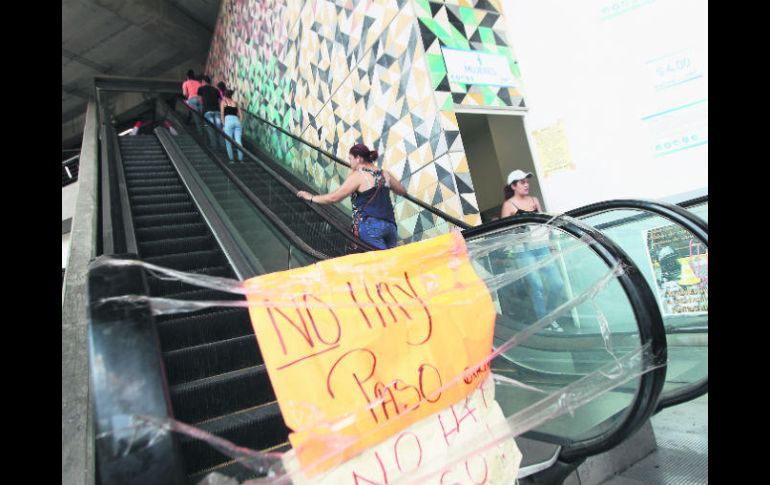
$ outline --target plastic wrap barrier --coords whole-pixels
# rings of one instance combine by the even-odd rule
[[[137,261],[101,258],[92,264],[142,265],[152,277],[180,280],[194,285],[245,295],[244,301],[202,302],[181,301],[135,295],[112,298],[127,301],[149,301],[154,314],[185,312],[216,306],[247,306],[284,419],[291,430],[292,451],[284,454],[248,450],[174,420],[160,420],[150,417],[124,417],[144,444],[155,433],[178,432],[201,439],[264,477],[252,483],[409,483],[428,480],[432,483],[510,483],[522,458],[512,438],[573,410],[655,368],[646,348],[614,350],[609,323],[595,298],[625,271],[621,266],[608,267],[584,290],[566,299],[532,324],[492,347],[496,315],[491,292],[501,289],[573,251],[584,250],[590,241],[573,239],[560,242],[558,250],[530,265],[496,274],[492,270],[482,278],[474,267],[484,266],[483,259],[497,251],[517,251],[516,246],[547,241],[553,228],[540,228],[530,231],[466,243],[457,232],[390,250],[341,257],[293,270],[261,276],[244,282],[176,271]],[[557,390],[490,373],[491,362],[544,329],[550,322],[587,302],[595,308],[605,351],[613,358],[602,367]],[[532,393],[538,396],[534,403],[514,411],[504,411],[494,396],[499,391]]]

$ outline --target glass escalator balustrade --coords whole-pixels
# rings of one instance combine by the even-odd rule
[[[470,254],[481,253],[472,260],[476,270],[493,290],[492,295],[498,314],[495,332],[495,346],[499,345],[541,319],[546,322],[544,328],[517,346],[506,351],[492,362],[492,372],[522,382],[539,390],[513,387],[499,387],[498,399],[507,417],[544,398],[542,391],[554,392],[638,349],[641,344],[637,323],[631,305],[617,280],[613,277],[605,284],[601,283],[610,270],[606,263],[586,244],[555,228],[531,225],[524,227],[472,238],[468,243]],[[556,443],[584,440],[603,434],[625,416],[625,411],[634,400],[639,380],[635,379],[577,409],[573,415],[565,415],[541,425],[535,431]],[[571,308],[569,303],[596,291],[596,295]],[[492,250],[477,251],[484,247],[496,247]]]
[[[582,217],[583,221],[594,226],[623,248],[641,271],[656,297],[665,325],[668,344],[668,369],[663,395],[691,386],[708,378],[708,247],[687,230],[660,216],[639,210],[618,209],[591,216]],[[706,220],[708,216],[708,202],[688,209],[692,213]]]

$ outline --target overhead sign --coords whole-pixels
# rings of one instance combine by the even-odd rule
[[[478,85],[490,85],[504,87],[516,87],[516,81],[510,68],[508,58],[503,55],[473,51],[454,49],[442,47],[443,55],[447,70],[449,82]]]

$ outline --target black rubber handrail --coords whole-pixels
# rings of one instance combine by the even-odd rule
[[[481,226],[463,231],[463,236],[468,240],[523,224],[549,224],[578,239],[586,241],[588,245],[610,268],[618,264],[624,268],[624,272],[618,277],[618,281],[629,300],[639,329],[640,345],[650,345],[650,353],[645,357],[644,366],[659,366],[641,376],[635,397],[622,420],[605,433],[582,441],[574,442],[563,447],[559,457],[562,462],[575,463],[589,456],[611,449],[636,431],[654,413],[659,396],[665,383],[667,352],[664,324],[655,297],[643,275],[624,250],[602,233],[581,221],[568,216],[560,216],[555,219],[545,214],[522,214],[491,222]]]
[[[132,221],[133,219],[131,207],[129,199],[122,157],[116,132],[113,126],[110,125],[106,127],[106,135],[110,148],[110,155],[112,158],[112,163],[115,168],[115,172],[118,184],[118,197],[120,201],[121,211],[122,225],[124,233],[126,253],[138,254],[138,245]]]
[[[88,274],[88,351],[91,383],[89,395],[93,404],[95,445],[95,455],[101,483],[135,485],[183,485],[185,481],[184,467],[177,436],[172,433],[162,435],[152,432],[138,433],[131,429],[127,417],[131,415],[141,415],[165,418],[172,416],[170,394],[164,371],[157,328],[148,302],[101,302],[106,298],[135,294],[148,294],[148,286],[143,268],[135,267],[92,266]],[[124,259],[136,259],[136,254],[114,255]]]
[[[213,159],[217,162],[225,173],[249,200],[256,205],[259,210],[274,223],[275,227],[280,230],[283,235],[293,242],[307,255],[315,259],[327,259],[329,256],[314,249],[293,232],[271,211],[260,201],[258,196],[234,174],[226,164],[220,160],[220,156],[211,150],[204,143],[200,146],[211,155]],[[191,108],[185,103],[180,104],[203,123],[234,145],[234,149],[239,149],[294,195],[298,192],[298,188],[292,184],[265,163],[260,157],[238,143],[195,110]],[[306,202],[306,205],[322,219],[331,225],[350,243],[367,250],[374,250],[375,248],[353,235],[348,228],[344,226],[335,218],[320,209],[318,205]],[[190,134],[175,112],[171,110],[169,114],[179,129],[181,129]]]
[[[643,218],[650,217],[650,214],[660,216],[687,230],[708,248],[708,223],[693,213],[679,206],[664,202],[645,200],[612,200],[589,205],[566,212],[573,217],[587,217],[611,210],[625,210],[630,209],[644,211]],[[662,394],[657,406],[656,413],[668,407],[683,403],[699,397],[708,392],[708,376],[688,386],[684,386]],[[598,230],[617,226],[616,222],[629,223],[638,221],[641,217],[637,215],[607,224],[602,224],[595,226]],[[687,202],[691,206],[698,205],[708,201],[708,196],[703,196]]]
[[[681,207],[688,208],[706,203],[708,203],[708,194],[701,196],[690,199],[677,203]]]
[[[313,145],[302,138],[288,131],[261,117],[242,108],[240,108],[244,115],[249,116],[259,121],[269,125],[290,137],[318,152],[322,154],[336,163],[344,166],[350,169],[350,164],[327,151]],[[397,194],[442,219],[462,229],[468,229],[472,227],[471,225],[453,217],[439,210],[409,194]]]
[[[658,215],[677,223],[686,224],[686,228],[698,236],[704,236],[707,240],[708,223],[684,208],[701,204],[708,201],[708,195],[687,201],[687,206],[680,204],[675,205],[667,202],[641,199],[618,199],[598,202],[566,211],[566,215],[580,218],[593,216],[614,210],[638,210],[644,213],[594,225],[595,228],[602,230],[642,220]]]

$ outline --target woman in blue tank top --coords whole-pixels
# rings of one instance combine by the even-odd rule
[[[340,187],[333,193],[318,195],[313,195],[305,191],[298,192],[297,196],[313,203],[326,204],[338,202],[350,195],[353,207],[353,233],[365,242],[379,249],[386,249],[395,247],[397,240],[397,231],[392,203],[390,197],[391,190],[403,196],[406,192],[400,181],[386,170],[380,170],[374,162],[379,158],[376,150],[370,150],[365,144],[356,144],[349,151],[348,159],[351,165],[352,172]]]

